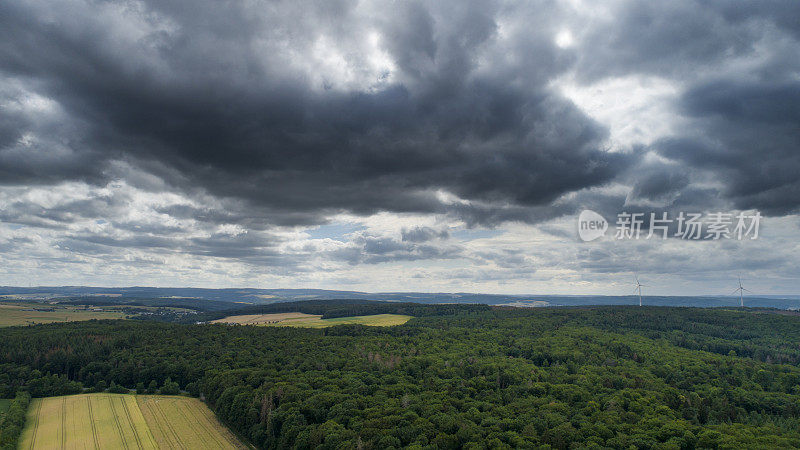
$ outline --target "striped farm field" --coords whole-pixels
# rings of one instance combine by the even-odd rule
[[[246,448],[222,425],[218,422],[212,412],[198,399],[174,396],[141,396],[99,393],[35,399],[31,402],[25,429],[20,440],[20,449],[162,449],[178,449],[211,448],[215,449]]]
[[[221,323],[247,325],[265,325],[274,324],[289,320],[296,320],[303,319],[308,320],[317,319],[321,319],[322,315],[313,315],[296,312],[290,312],[288,313],[256,314],[250,315],[243,315],[229,316],[225,318],[211,321],[211,323]]]
[[[324,328],[337,325],[352,324],[357,324],[369,326],[391,326],[402,325],[412,318],[413,316],[393,314],[383,314],[323,319],[321,315],[313,315],[295,312],[287,313],[263,314],[230,316],[212,321],[214,323],[266,326],[282,326],[313,328]]]
[[[149,426],[158,448],[209,449],[245,448],[231,432],[217,420],[213,413],[200,400],[193,398],[170,396],[138,396],[138,402],[142,413]]]
[[[324,328],[337,325],[352,324],[356,324],[370,326],[391,326],[402,325],[412,318],[413,316],[393,314],[378,314],[376,315],[357,316],[323,319],[318,317],[314,317],[306,319],[295,319],[278,322],[273,326],[286,326],[316,328]]]

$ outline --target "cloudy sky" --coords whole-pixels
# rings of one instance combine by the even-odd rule
[[[638,272],[652,294],[727,294],[735,288],[737,272],[757,294],[800,293],[800,1],[688,1],[387,1],[49,0],[0,1],[0,285],[194,286],[309,287],[379,291],[457,291],[511,293],[632,294],[632,272]],[[759,212],[762,216],[758,240],[614,239],[614,220],[622,212]],[[607,236],[589,243],[578,240],[577,215],[583,208],[597,211],[611,222]]]

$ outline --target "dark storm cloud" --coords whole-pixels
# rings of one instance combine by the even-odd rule
[[[84,143],[78,137],[66,138],[72,128],[82,126],[79,120],[74,123],[64,117],[62,112],[54,102],[23,89],[19,80],[4,76],[0,71],[0,140],[0,184],[47,184],[56,183],[66,178],[89,181],[100,181],[99,175],[105,165],[104,161],[93,161],[88,153],[80,150]]]
[[[116,236],[100,233],[71,235],[56,242],[56,248],[75,254],[109,257],[123,253],[127,249],[147,250],[155,255],[169,255],[178,252],[189,255],[233,260],[245,262],[256,265],[279,266],[286,271],[301,271],[300,263],[308,257],[307,253],[299,252],[294,254],[290,252],[281,252],[277,247],[281,239],[268,234],[251,232],[234,235],[223,233],[213,233],[204,237],[188,237],[176,234],[169,236],[140,233],[127,236]]]
[[[121,31],[91,15],[87,6],[76,1],[70,14],[63,10],[43,11],[43,5],[11,2],[0,5],[0,69],[6,77],[17,79],[28,89],[55,102],[72,124],[49,135],[70,143],[71,152],[55,163],[62,179],[80,179],[99,182],[110,177],[108,163],[118,159],[159,173],[173,188],[189,191],[199,188],[221,198],[237,199],[260,220],[283,224],[320,222],[326,215],[344,211],[367,215],[379,211],[438,213],[459,213],[432,195],[440,189],[466,199],[523,208],[546,204],[564,193],[606,183],[631,162],[629,157],[600,150],[607,132],[546,86],[564,68],[556,54],[549,29],[523,35],[526,47],[514,49],[522,65],[480,71],[475,57],[497,39],[496,6],[482,3],[444,8],[414,2],[392,5],[392,16],[356,20],[355,4],[348,2],[301,5],[274,4],[281,18],[239,5],[152,2],[126,8],[112,2],[104,5],[106,14],[119,10],[133,29]],[[323,36],[338,45],[364,39],[369,29],[375,29],[397,69],[370,87],[347,87],[333,74],[317,87],[305,72],[281,67],[288,62],[300,63]],[[17,123],[0,132],[5,144],[0,153],[0,171],[12,172],[0,178],[4,184],[23,184],[59,176],[42,163],[29,170],[17,170],[24,155],[15,153],[21,132],[37,133],[38,124]],[[512,83],[516,70],[539,65],[539,73],[527,83]],[[281,59],[280,50],[298,52],[296,57]],[[484,215],[485,220],[503,220],[502,215]],[[351,20],[352,28],[335,25]]]
[[[762,39],[770,33],[786,33],[796,40],[800,35],[800,5],[792,0],[757,2],[679,0],[667,2],[640,1],[603,3],[608,10],[603,25],[588,27],[585,31],[584,46],[580,48],[577,75],[586,80],[634,74],[647,74],[671,78],[686,79],[699,69],[715,68],[734,58],[757,55]]]
[[[756,82],[729,80],[718,80],[694,86],[683,95],[681,101],[682,111],[694,121],[694,126],[687,129],[682,137],[666,139],[655,146],[659,153],[666,157],[680,162],[696,170],[703,170],[712,174],[712,178],[724,185],[723,195],[739,209],[759,209],[770,215],[790,214],[800,212],[800,127],[800,80],[789,81],[764,80]]]
[[[796,174],[800,168],[800,81],[797,76],[800,69],[800,3],[792,1],[760,2],[710,2],[676,1],[672,2],[619,2],[608,8],[613,14],[613,26],[589,28],[584,37],[586,45],[580,48],[575,76],[584,81],[595,81],[607,77],[637,75],[662,77],[677,86],[682,93],[676,100],[676,110],[686,121],[675,133],[656,142],[651,149],[675,163],[664,173],[641,176],[643,170],[634,170],[618,178],[633,185],[632,197],[670,202],[675,196],[704,207],[730,207],[742,209],[759,209],[770,216],[796,213],[800,207],[800,183]],[[714,195],[689,199],[701,189],[689,181],[715,182],[723,187]]]
[[[630,197],[633,200],[641,199],[655,201],[669,201],[685,188],[689,185],[689,177],[685,170],[681,166],[673,167],[662,164],[655,164],[637,168]]]

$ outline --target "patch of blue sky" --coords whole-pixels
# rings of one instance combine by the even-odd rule
[[[365,230],[367,228],[361,224],[342,222],[322,225],[312,229],[305,230],[306,233],[309,234],[312,239],[324,239],[326,238],[343,242],[349,241],[348,235],[356,232]]]
[[[451,236],[457,239],[464,241],[468,241],[472,240],[481,239],[493,238],[501,235],[505,233],[505,230],[493,229],[459,229],[461,230],[452,231]]]

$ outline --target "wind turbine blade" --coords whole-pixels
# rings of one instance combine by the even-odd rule
[[[741,288],[742,290],[748,292],[752,293],[753,292],[745,288]]]
[[[740,288],[738,288],[736,289],[728,295],[732,295],[738,292],[739,292]]]

